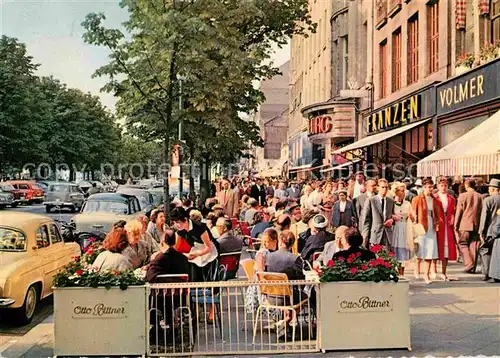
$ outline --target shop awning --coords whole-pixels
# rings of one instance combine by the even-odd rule
[[[338,154],[370,146],[381,142],[385,140],[400,134],[413,128],[423,124],[431,120],[431,118],[426,119],[388,131],[369,136],[362,139],[354,143],[341,148],[333,152],[333,154]]]
[[[417,163],[417,175],[423,177],[435,177],[441,175],[447,176],[462,175],[485,175],[500,174],[500,110],[491,117],[470,131],[436,152],[430,155]]]
[[[361,161],[361,159],[355,159],[351,161],[349,161],[347,162],[337,166],[321,170],[321,172],[327,172],[335,170],[339,170],[344,168],[349,167],[349,166]]]
[[[299,166],[289,168],[290,173],[292,171],[302,171],[310,169],[312,165],[312,163],[310,164]]]

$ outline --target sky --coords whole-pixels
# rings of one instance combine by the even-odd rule
[[[116,100],[111,94],[99,92],[106,82],[105,78],[91,78],[96,69],[106,64],[109,52],[104,48],[85,44],[82,38],[84,30],[81,24],[87,14],[93,12],[103,12],[107,17],[106,27],[119,28],[122,22],[127,19],[127,12],[119,7],[117,0],[0,0],[0,35],[4,35],[17,38],[22,42],[26,44],[28,53],[32,56],[35,63],[41,64],[37,74],[45,76],[51,75],[65,83],[70,87],[78,88],[100,96],[102,103],[113,111]],[[290,51],[288,46],[276,51],[273,60],[278,67],[288,60]]]

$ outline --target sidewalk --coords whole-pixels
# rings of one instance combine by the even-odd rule
[[[412,322],[411,330],[412,342],[412,351],[398,350],[385,351],[329,352],[324,355],[319,354],[316,356],[337,357],[382,357],[423,356],[430,355],[438,357],[448,356],[473,355],[499,356],[500,352],[500,284],[481,282],[481,275],[469,275],[460,273],[461,265],[453,264],[450,268],[450,276],[459,277],[459,281],[451,282],[435,282],[427,286],[421,281],[416,282],[413,278],[413,273],[409,271],[407,277],[411,278],[410,293],[410,310]],[[51,357],[53,353],[53,317],[51,316],[22,337],[0,337],[0,357],[14,358],[21,357]],[[299,355],[289,355],[295,357],[302,357]]]

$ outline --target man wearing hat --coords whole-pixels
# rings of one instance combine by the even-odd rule
[[[312,225],[313,227],[311,232],[312,234],[307,240],[301,252],[301,257],[306,260],[312,263],[313,255],[316,252],[322,252],[327,242],[333,241],[335,239],[333,234],[326,231],[328,225],[328,221],[324,215],[318,214],[312,220]]]
[[[287,207],[287,210],[286,210],[290,215],[292,220],[292,224],[295,224],[301,221],[302,219],[302,214],[300,205],[296,202],[290,202]]]
[[[245,222],[247,222],[251,227],[254,223],[254,216],[258,209],[259,204],[258,203],[254,198],[249,198],[247,204],[249,205],[249,209],[246,211],[245,216]]]
[[[490,272],[490,263],[492,259],[496,262],[496,267],[500,267],[500,256],[496,256],[492,257],[494,238],[488,238],[487,235],[489,227],[493,223],[498,210],[500,209],[500,179],[491,179],[488,190],[490,196],[485,199],[483,203],[483,207],[480,220],[479,231],[481,241],[481,245],[479,251],[480,255],[481,255],[483,279],[486,281],[490,279],[489,270]]]
[[[287,190],[288,196],[290,199],[294,199],[296,200],[300,199],[300,188],[297,182],[291,182],[291,184],[289,188]]]

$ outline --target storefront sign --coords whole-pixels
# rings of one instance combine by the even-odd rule
[[[366,129],[368,134],[372,134],[378,132],[393,129],[421,119],[422,111],[422,100],[421,95],[418,94],[402,100],[392,105],[372,113],[371,115],[366,118]]]
[[[309,122],[309,129],[308,134],[311,135],[322,134],[329,133],[333,128],[333,122],[331,116],[327,115],[320,115],[322,116],[317,116],[310,119]]]
[[[474,105],[495,99],[500,97],[500,59],[484,66],[448,81],[437,86],[437,115],[442,115]]]
[[[74,306],[73,311],[73,318],[126,318],[126,309],[124,305],[109,306],[102,303],[98,303],[92,306],[80,305]]]
[[[351,298],[351,297],[340,299],[338,305],[339,303],[338,311],[343,313],[358,312],[378,312],[391,311],[393,307],[392,298],[391,296],[381,298],[379,297],[362,296],[360,297]]]
[[[345,138],[354,137],[355,133],[355,110],[354,105],[346,104],[340,105],[336,104],[330,109],[330,113],[314,116],[309,119],[308,136],[311,141],[317,141],[334,138]]]

